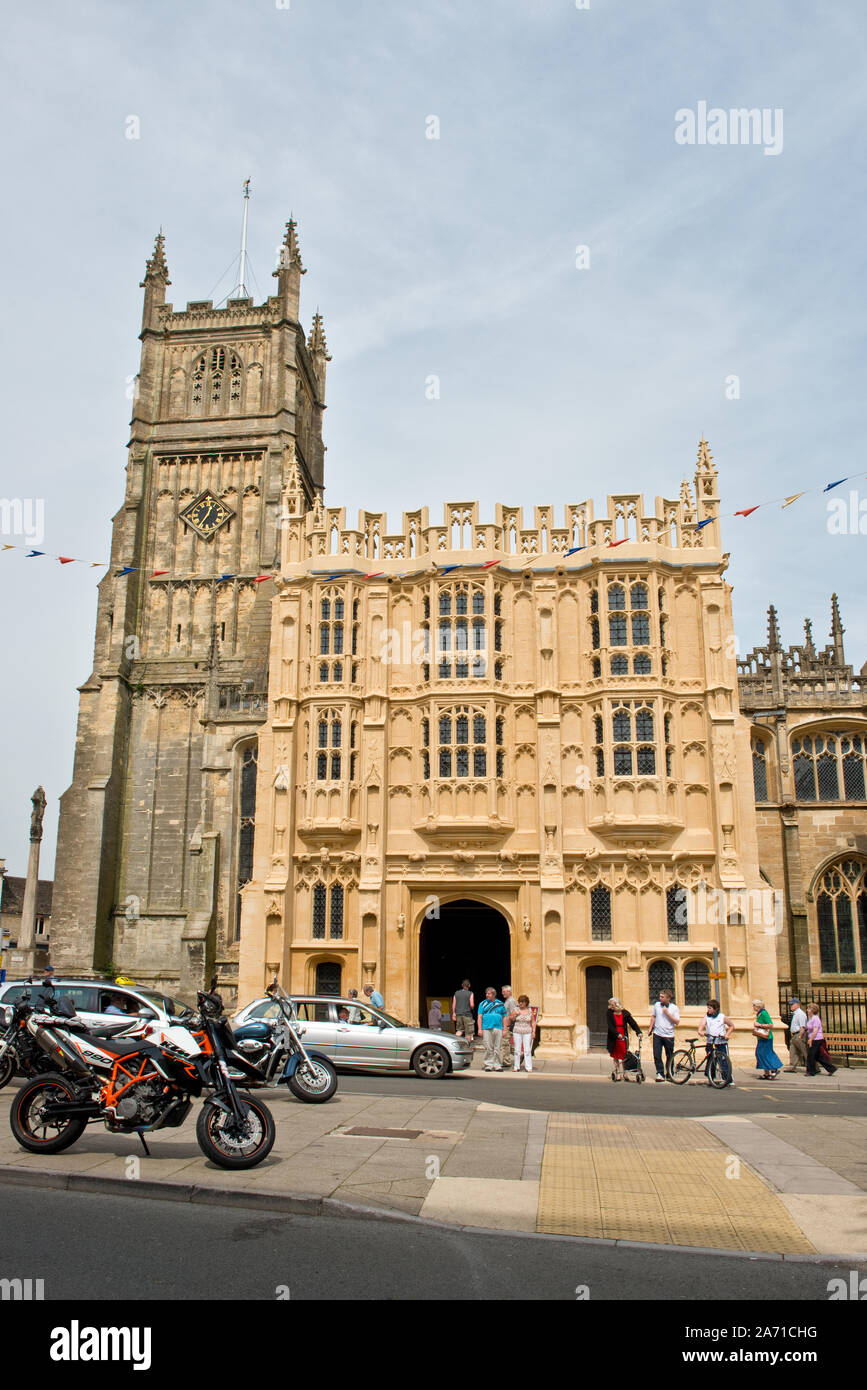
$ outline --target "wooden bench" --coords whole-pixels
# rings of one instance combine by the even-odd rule
[[[847,1067],[851,1066],[851,1061],[867,1062],[867,1033],[850,1033],[826,1032],[825,1038],[829,1052],[833,1055],[835,1053],[844,1057]]]

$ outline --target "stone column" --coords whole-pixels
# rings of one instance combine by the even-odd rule
[[[30,848],[21,922],[16,955],[25,973],[32,973],[34,968],[36,911],[37,907],[38,876],[44,812],[47,804],[44,789],[39,785],[31,799],[33,807],[30,834]]]

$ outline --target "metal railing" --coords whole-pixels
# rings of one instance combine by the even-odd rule
[[[814,986],[797,991],[803,1007],[810,1003],[818,1003],[824,1031],[828,1033],[861,1034],[867,1035],[867,988],[839,988],[831,986]],[[781,1018],[787,1023],[791,1015],[789,1004],[792,995],[791,984],[782,980],[779,984],[779,1009]]]

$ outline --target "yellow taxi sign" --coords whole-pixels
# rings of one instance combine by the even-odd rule
[[[118,985],[132,986],[136,985],[136,981],[130,977],[122,976],[115,977],[115,983]]]

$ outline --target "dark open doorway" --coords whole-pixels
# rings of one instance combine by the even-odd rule
[[[503,984],[514,984],[511,975],[509,928],[502,914],[484,904],[470,900],[458,900],[441,906],[439,919],[423,919],[420,931],[419,952],[419,1020],[423,1025],[427,1023],[428,999],[435,996],[448,1001],[449,1011],[444,1011],[444,1024],[450,1017],[450,1000],[465,977],[471,981],[477,1008],[487,986],[494,985],[499,996]]]
[[[586,1021],[589,1034],[589,1047],[605,1046],[607,1038],[607,1014],[608,1002],[612,995],[612,971],[608,966],[594,965],[586,968]]]

